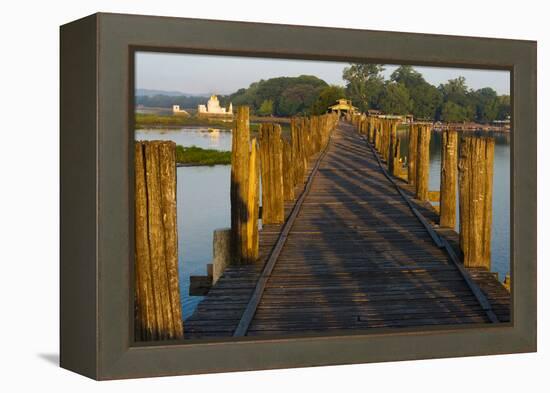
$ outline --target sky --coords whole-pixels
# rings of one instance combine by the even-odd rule
[[[173,91],[196,95],[217,94],[230,94],[241,88],[246,88],[253,82],[263,79],[284,76],[315,75],[330,84],[343,85],[342,72],[348,63],[321,61],[276,59],[205,55],[138,52],[136,56],[136,77],[135,86],[139,89],[147,89]],[[423,75],[427,82],[437,86],[459,76],[465,76],[467,87],[475,89],[491,87],[499,94],[510,94],[509,71],[493,70],[481,70],[419,66],[414,68]],[[397,67],[393,65],[386,65],[383,74],[387,80]]]

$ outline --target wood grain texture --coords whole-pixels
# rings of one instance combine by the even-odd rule
[[[247,237],[248,205],[247,206],[248,192],[250,131],[249,120],[249,107],[243,106],[238,108],[233,128],[231,162],[231,184],[230,188],[231,208],[231,226],[232,234],[231,238],[232,260],[234,264],[247,263],[247,245],[246,241]]]
[[[262,222],[266,224],[282,224],[284,220],[284,201],[283,197],[284,193],[283,184],[283,148],[281,136],[281,127],[277,124],[262,124],[260,127],[259,138],[259,142],[261,162],[262,194]]]
[[[424,201],[428,201],[429,195],[429,150],[431,131],[428,126],[420,126],[418,129],[417,145],[416,174],[415,180],[416,188],[416,194],[417,198]]]
[[[464,257],[464,264],[468,267],[484,267],[490,270],[491,256],[490,248],[491,240],[493,177],[494,153],[494,139],[467,136],[462,138],[460,144],[459,173],[460,234],[460,244]]]
[[[135,232],[136,240],[135,247],[136,269],[136,340],[152,340],[175,339],[183,337],[183,325],[180,296],[178,266],[178,246],[176,200],[176,180],[175,143],[168,141],[135,142]]]
[[[148,230],[147,195],[145,163],[143,143],[135,143],[135,222],[135,260],[136,282],[135,286],[136,290],[135,298],[136,302],[136,327],[135,336],[137,340],[151,340],[157,337],[158,328],[153,297],[152,280],[150,265],[150,256]]]
[[[410,124],[409,127],[409,137],[408,150],[409,154],[408,159],[408,183],[416,186],[416,164],[417,158],[418,136],[418,129],[416,125]]]
[[[246,241],[246,263],[252,263],[256,262],[259,256],[259,206],[260,184],[260,166],[257,141],[254,137],[251,142],[251,148],[249,158],[249,166],[247,198],[247,217],[246,228],[247,232]]]
[[[440,207],[440,225],[446,227],[455,229],[456,224],[456,205],[457,183],[458,159],[458,135],[456,131],[448,130],[442,133],[440,191],[439,199]]]
[[[293,155],[291,142],[283,139],[283,195],[284,201],[291,201],[295,199],[294,189],[295,185],[293,164]]]

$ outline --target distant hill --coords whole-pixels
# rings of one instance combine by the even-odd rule
[[[198,104],[205,104],[208,98],[204,96],[174,95],[163,94],[143,95],[136,94],[136,98],[135,101],[136,105],[141,105],[145,107],[162,108],[170,108],[174,105],[178,105],[182,108],[187,109],[196,109]]]
[[[301,114],[310,113],[317,102],[322,91],[330,86],[321,79],[311,75],[301,75],[297,77],[279,77],[262,80],[253,83],[247,88],[242,88],[229,95],[217,94],[221,106],[225,107],[232,103],[234,107],[244,105],[249,106],[253,114],[287,117]],[[170,91],[163,91],[151,89],[136,89],[135,105],[152,108],[170,108],[174,105],[178,105],[184,109],[196,109],[198,105],[207,103],[210,94],[201,95]],[[326,102],[322,106],[322,112],[326,110]]]
[[[180,97],[184,96],[189,97],[208,97],[211,95],[207,93],[202,94],[198,94],[186,93],[178,91],[170,91],[150,89],[136,89],[135,96],[148,96],[150,97],[158,95],[173,97]]]

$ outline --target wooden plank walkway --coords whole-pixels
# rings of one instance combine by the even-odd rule
[[[281,231],[282,225],[269,224],[263,226],[260,232],[259,249],[259,260],[257,264],[241,266],[228,266],[223,274],[204,300],[199,304],[191,317],[185,321],[184,335],[186,339],[222,337],[232,336],[251,297],[266,261],[269,257]],[[312,156],[308,166],[306,177],[310,177],[311,171],[320,154]],[[285,202],[285,220],[287,219],[294,205],[294,202]],[[299,185],[295,191],[295,195],[300,195],[303,191],[305,185]]]
[[[496,274],[484,268],[466,268],[474,282],[478,285],[489,301],[492,309],[498,318],[499,322],[510,322],[511,318],[510,313],[511,302],[510,293],[499,280]],[[415,199],[414,191],[412,186],[405,182],[397,179],[399,186],[408,196],[418,210],[434,228],[438,235],[448,241],[458,256],[460,253],[459,240],[459,236],[457,232],[451,229],[445,228],[439,228],[439,216],[437,212],[429,202],[425,202]]]
[[[381,169],[374,154],[361,137],[350,125],[339,123],[305,199],[267,283],[246,334],[250,336],[263,335],[284,335],[382,327],[406,327],[490,322],[487,314],[444,249],[437,247],[428,232]],[[252,266],[230,267],[184,325],[186,338],[232,336],[249,301],[266,260],[278,237],[280,226],[269,226],[260,232],[260,262]],[[292,206],[288,205],[287,216]]]

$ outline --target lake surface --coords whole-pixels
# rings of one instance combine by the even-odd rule
[[[510,147],[511,133],[484,132],[478,135],[495,137],[495,143],[493,189],[492,241],[491,246],[491,270],[499,274],[499,279],[503,280],[510,270]],[[435,191],[440,189],[441,143],[441,131],[432,131],[430,143],[430,160],[429,189]],[[408,156],[408,134],[407,130],[400,129],[397,136],[401,138],[401,152],[402,156]],[[459,230],[458,189],[457,191],[457,223],[456,230]],[[465,135],[476,133],[469,132]]]
[[[206,275],[206,265],[212,261],[212,239],[214,229],[230,227],[230,165],[219,165],[211,167],[177,167],[177,201],[180,289],[184,320],[190,317],[203,297],[188,297],[190,275]],[[509,235],[510,211],[510,135],[495,133],[495,159],[493,205],[492,246],[492,270],[498,272],[501,280],[509,271],[510,259]],[[182,128],[180,129],[140,129],[135,131],[136,140],[171,140],[182,146],[195,146],[220,150],[231,150],[231,132],[221,131],[209,132],[209,128]],[[430,146],[430,190],[439,190],[440,170],[441,134],[433,131]],[[408,155],[408,139],[406,131],[398,130],[399,135],[402,139],[402,155]]]

